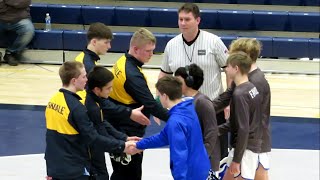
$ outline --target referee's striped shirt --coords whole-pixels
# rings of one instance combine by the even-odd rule
[[[216,98],[219,94],[223,92],[223,87],[222,85],[220,68],[226,65],[226,61],[228,56],[228,50],[222,41],[219,37],[211,33],[201,30],[195,42],[189,46],[183,41],[182,34],[177,35],[177,36],[170,40],[166,46],[164,54],[164,58],[162,62],[161,70],[165,73],[171,74],[175,72],[179,67],[183,67],[190,64],[194,63],[203,69],[204,73],[204,82],[200,89],[200,91],[212,99]]]

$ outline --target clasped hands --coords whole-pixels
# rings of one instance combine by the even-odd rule
[[[126,143],[125,141],[125,146],[124,153],[132,155],[134,155],[138,153],[142,153],[140,152],[144,151],[136,148],[136,143],[142,139],[142,138],[135,136],[131,136],[133,137],[128,137]]]

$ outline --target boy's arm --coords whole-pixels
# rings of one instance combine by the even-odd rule
[[[224,110],[224,108],[228,106],[230,103],[235,86],[234,82],[232,82],[231,87],[226,90],[226,91],[222,93],[216,98],[212,101],[214,108],[216,112],[217,113],[218,113]]]
[[[216,113],[212,104],[209,98],[207,99],[201,99],[195,100],[195,106],[197,114],[201,123],[200,122],[203,131],[204,143],[207,150],[208,154],[212,159],[214,155],[213,153],[214,147],[215,146],[218,135],[219,130],[217,124]]]
[[[234,116],[234,118],[236,122],[237,125],[238,123],[237,135],[237,139],[234,152],[233,162],[240,163],[242,159],[245,149],[246,151],[248,141],[249,133],[249,127],[250,111],[248,103],[245,98],[246,97],[240,96],[235,96],[234,105],[236,116]]]
[[[104,121],[103,123],[108,133],[111,135],[115,138],[123,141],[127,141],[128,136],[126,134],[119,131],[114,128],[110,123],[105,120]]]
[[[166,126],[161,132],[150,137],[146,138],[145,138],[136,143],[136,148],[142,150],[146,149],[162,147],[168,145],[170,145],[169,144],[166,131]]]
[[[230,121],[226,121],[228,122],[222,124],[218,126],[219,130],[218,136],[219,135],[220,136],[229,132],[230,130]]]
[[[141,108],[132,109],[128,107],[122,105],[118,105],[108,99],[104,98],[103,98],[100,103],[100,107],[103,111],[104,116],[106,117],[110,116],[110,117],[125,118],[129,118],[134,121],[140,124],[144,125],[148,125],[150,124],[150,120],[141,112]]]
[[[124,87],[128,94],[136,101],[144,105],[144,111],[145,111],[153,115],[162,120],[167,121],[169,117],[168,112],[168,111],[159,104],[154,98],[151,92],[143,75],[142,74],[134,73],[135,72],[131,73],[133,74],[127,75],[127,79],[124,85]]]

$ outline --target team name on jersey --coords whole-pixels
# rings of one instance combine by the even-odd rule
[[[55,111],[61,114],[62,116],[63,114],[63,110],[64,112],[65,107],[63,107],[54,103],[49,102],[47,108],[53,109]]]
[[[116,64],[114,67],[114,73],[117,78],[118,78],[118,77],[122,72]]]
[[[255,96],[259,94],[259,93],[257,89],[256,88],[255,86],[254,88],[252,88],[249,92],[250,95],[252,99],[255,97],[257,97]]]

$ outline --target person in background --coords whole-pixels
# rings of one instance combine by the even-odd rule
[[[12,66],[17,66],[21,60],[21,54],[24,49],[29,43],[32,39],[34,35],[34,27],[31,21],[30,16],[30,8],[31,0],[1,0],[0,3],[0,40],[6,39],[6,32],[14,32],[17,36],[13,41],[8,44],[10,45],[6,48],[4,57],[3,58],[4,62]],[[0,63],[1,65],[1,58]]]

